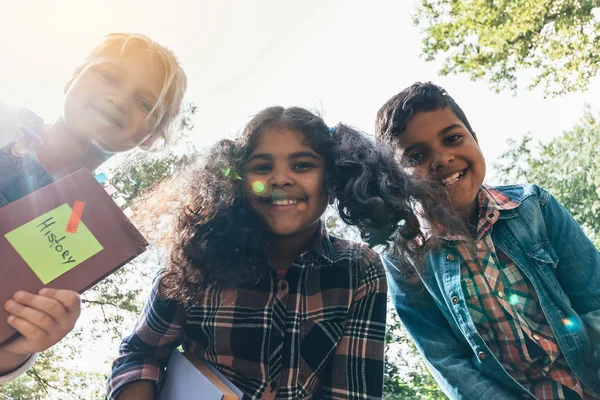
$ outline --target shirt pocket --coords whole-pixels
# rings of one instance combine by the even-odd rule
[[[340,292],[339,296],[328,296],[325,307],[321,300],[307,299],[306,303],[306,312],[301,320],[300,331],[300,367],[299,376],[301,385],[306,389],[310,389],[319,379],[325,370],[329,366],[338,344],[343,334],[351,301],[349,292],[344,295]]]
[[[300,383],[304,388],[310,392],[313,387],[318,383],[326,370],[331,367],[331,362],[344,331],[345,321],[322,320],[317,322],[313,321],[309,323],[310,328],[300,341],[300,368],[299,375]]]
[[[532,262],[539,267],[556,269],[559,261],[558,257],[556,253],[551,245],[548,241],[543,241],[532,248],[527,254],[528,259]]]
[[[530,265],[537,268],[537,270],[532,270],[533,276],[541,274],[547,278],[543,280],[547,283],[549,292],[556,295],[568,304],[570,304],[570,301],[566,295],[560,283],[557,268],[559,261],[559,259],[554,249],[548,241],[544,241],[532,248],[527,254],[527,258]]]

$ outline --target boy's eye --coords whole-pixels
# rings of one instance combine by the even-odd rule
[[[460,139],[461,137],[461,135],[457,134],[452,134],[446,138],[446,142],[450,144],[454,143]]]
[[[296,164],[295,164],[293,168],[294,171],[297,172],[304,172],[315,167],[315,165],[311,163],[307,162],[300,162]]]
[[[105,71],[100,71],[99,74],[104,81],[110,84],[112,84],[116,83],[116,77],[110,73]]]
[[[271,166],[266,164],[257,164],[259,165],[252,166],[250,170],[253,172],[260,173],[266,173],[270,171],[271,170]]]
[[[424,159],[425,154],[422,152],[415,152],[411,154],[410,154],[407,158],[410,164],[416,165],[423,161]]]

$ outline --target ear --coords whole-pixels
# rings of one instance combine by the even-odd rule
[[[66,94],[73,82],[75,78],[74,75],[72,78],[67,81],[62,92]]]

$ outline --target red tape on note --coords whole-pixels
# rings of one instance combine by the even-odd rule
[[[85,205],[85,203],[81,201],[75,201],[72,210],[69,220],[67,224],[66,231],[68,233],[76,233],[80,222],[81,218]]]

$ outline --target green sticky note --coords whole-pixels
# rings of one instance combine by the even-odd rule
[[[5,234],[5,237],[43,283],[47,284],[104,249],[82,221],[80,222],[76,233],[67,233],[66,229],[71,213],[71,207],[66,203]]]

